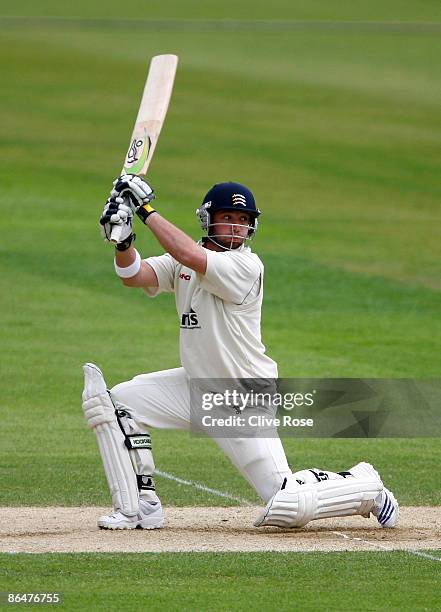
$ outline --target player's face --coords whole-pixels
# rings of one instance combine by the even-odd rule
[[[245,239],[248,235],[251,218],[249,214],[238,210],[236,211],[223,211],[222,210],[214,213],[212,233],[216,236],[217,242],[229,248],[237,248],[242,245]]]

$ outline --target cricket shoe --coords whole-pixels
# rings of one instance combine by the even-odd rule
[[[399,516],[399,505],[393,493],[383,486],[383,489],[375,499],[373,507],[371,511],[377,519],[381,526],[385,528],[392,528],[396,526]],[[361,462],[349,470],[354,477],[370,475],[376,477],[381,483],[381,479],[378,473],[371,464],[365,462]]]
[[[156,502],[148,502],[140,499],[139,510],[137,516],[129,516],[117,511],[111,515],[103,516],[98,520],[98,526],[102,529],[110,529],[114,530],[121,529],[152,529],[163,528],[165,521],[164,512],[160,501]]]
[[[392,528],[396,526],[399,516],[399,506],[394,494],[385,487],[383,490],[375,500],[374,507],[371,512],[376,516],[381,526],[385,528]]]

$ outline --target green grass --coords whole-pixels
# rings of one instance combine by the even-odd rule
[[[110,500],[93,434],[85,428],[81,411],[82,363],[96,360],[111,386],[140,372],[170,368],[179,365],[177,320],[172,295],[150,301],[140,293],[123,288],[113,273],[111,251],[99,238],[97,221],[111,181],[119,170],[135,117],[150,55],[162,52],[178,52],[180,65],[171,106],[150,173],[160,211],[195,238],[199,237],[194,210],[209,187],[220,180],[238,180],[251,186],[264,213],[255,244],[266,266],[263,336],[269,354],[277,360],[283,377],[440,378],[441,286],[440,205],[441,122],[439,112],[441,43],[437,29],[351,26],[317,27],[317,21],[440,22],[440,2],[400,0],[388,2],[232,2],[132,2],[129,11],[119,2],[26,2],[0,6],[0,15],[143,19],[150,22],[138,27],[110,22],[1,21],[0,64],[2,76],[0,152],[3,170],[0,203],[2,212],[0,341],[2,348],[2,423],[0,461],[0,505],[107,505]],[[67,609],[249,609],[393,609],[437,609],[436,584],[440,564],[404,553],[288,554],[38,555],[1,555],[1,590],[63,590]],[[363,459],[373,463],[404,505],[441,504],[439,439],[305,440],[286,438],[285,445],[292,469],[314,466],[342,470]],[[152,431],[156,464],[161,470],[258,502],[255,494],[212,442],[179,432]],[[166,505],[225,505],[225,500],[158,477],[159,492]],[[282,20],[266,29],[259,23],[227,28],[178,22],[182,19]],[[139,227],[137,246],[146,255],[161,252],[151,236]],[[283,30],[283,20],[311,20],[309,27]]]
[[[23,430],[23,418],[15,420],[6,428],[2,447],[2,463],[0,471],[0,505],[58,505],[62,506],[89,505],[109,505],[109,495],[94,435],[85,429],[79,407],[70,418],[57,419],[57,424],[48,427],[43,415],[35,416],[31,426]],[[284,443],[290,465],[295,470],[313,466],[337,471],[348,468],[362,460],[371,461],[380,472],[386,485],[390,487],[403,505],[439,505],[441,500],[441,483],[435,469],[439,462],[439,443],[433,439],[412,439],[334,440],[285,438]],[[178,477],[198,482],[258,504],[260,499],[211,440],[191,437],[187,433],[168,431],[152,431],[154,454],[157,467]],[[164,504],[176,506],[236,505],[236,503],[193,488],[175,483],[157,476],[158,491]],[[17,440],[22,438],[23,432],[29,439],[25,459],[21,450],[16,448]]]
[[[0,250],[3,259],[1,337],[7,358],[2,362],[4,420],[2,503],[101,503],[107,498],[93,436],[83,425],[80,406],[82,362],[94,360],[104,369],[109,386],[142,372],[178,366],[177,325],[172,295],[149,301],[139,292],[124,289],[113,274],[111,250],[99,238],[96,221],[111,180],[119,168],[137,108],[149,56],[159,51],[176,50],[181,60],[173,99],[150,176],[158,192],[158,209],[196,238],[199,234],[193,212],[207,188],[216,181],[230,177],[251,185],[264,212],[255,245],[266,266],[263,336],[269,354],[278,361],[282,377],[440,377],[440,312],[439,173],[441,130],[439,111],[441,83],[434,59],[441,56],[440,39],[428,32],[329,32],[309,30],[295,32],[159,31],[130,37],[128,29],[76,23],[58,28],[45,23],[6,28],[0,44],[0,65],[4,75],[0,108],[5,121],[0,142],[5,178],[0,195],[1,208],[8,211],[7,229]],[[295,469],[309,464],[342,468],[364,457],[385,470],[405,503],[439,503],[439,486],[431,484],[432,465],[425,458],[439,459],[436,440],[318,441],[286,440],[290,463]],[[154,432],[157,467],[250,497],[254,495],[212,444],[180,433]],[[217,503],[213,499],[161,482],[167,503]],[[140,226],[137,247],[145,254],[161,252],[152,237]],[[41,485],[32,489],[26,485],[30,460]],[[27,434],[27,455],[17,449],[17,435]],[[401,19],[418,19],[402,2]],[[413,481],[412,466],[418,466],[418,486]]]
[[[150,0],[147,7],[142,0],[133,0],[129,10],[116,0],[107,0],[105,4],[99,0],[92,1],[79,0],[73,5],[61,5],[55,0],[46,0],[37,5],[31,0],[24,0],[18,5],[11,5],[3,2],[0,7],[0,15],[45,16],[63,15],[61,16],[137,19],[201,19],[205,18],[218,19],[269,19],[284,20],[288,19],[311,20],[371,20],[375,21],[388,20],[401,22],[412,21],[435,21],[441,19],[439,4],[434,0],[427,0],[423,3],[415,3],[410,0],[390,0],[386,3],[375,0],[367,4],[359,0],[354,0],[350,3],[340,2],[331,4],[323,0],[318,0],[313,3],[303,0],[292,3],[282,0],[276,0],[269,4],[263,0],[243,0],[239,3],[229,0],[219,3],[214,0],[205,0],[202,4],[194,0],[188,0],[184,3],[180,2],[162,2],[158,0]]]
[[[248,610],[251,604],[255,610],[284,609],[318,610],[325,605],[327,610],[378,610],[391,609],[414,610],[432,610],[438,608],[438,595],[434,587],[440,576],[439,564],[404,552],[382,553],[287,553],[219,554],[191,553],[76,555],[69,554],[35,555],[0,555],[0,561],[3,573],[1,590],[61,592],[65,598],[63,608],[71,610],[97,609],[118,610],[123,609],[148,610]]]

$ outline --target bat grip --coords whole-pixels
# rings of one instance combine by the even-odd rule
[[[122,225],[118,225],[114,224],[112,228],[110,240],[112,243],[117,244],[120,240],[121,234],[123,229]]]

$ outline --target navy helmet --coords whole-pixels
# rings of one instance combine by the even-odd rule
[[[201,205],[196,211],[199,218],[202,229],[210,236],[210,229],[213,225],[212,216],[215,212],[222,210],[232,210],[245,212],[250,215],[250,220],[248,238],[251,238],[255,234],[258,224],[257,218],[261,213],[257,207],[252,192],[242,184],[234,182],[225,182],[214,185],[205,196]]]

